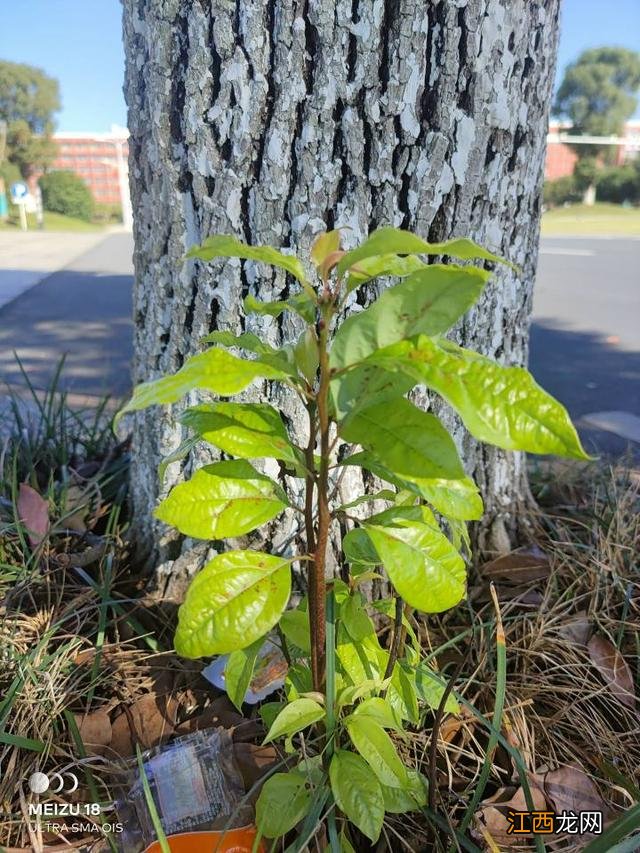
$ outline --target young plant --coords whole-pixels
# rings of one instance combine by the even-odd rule
[[[189,481],[176,485],[156,510],[157,517],[192,537],[215,541],[249,534],[287,509],[300,517],[299,549],[270,554],[248,549],[222,551],[194,578],[180,611],[175,646],[188,659],[230,653],[226,672],[227,692],[240,707],[264,638],[276,628],[289,662],[285,703],[266,703],[261,710],[268,729],[267,741],[285,738],[286,748],[305,731],[296,769],[269,777],[256,804],[259,830],[268,838],[278,838],[306,819],[301,835],[306,837],[325,814],[332,850],[346,849],[349,821],[373,842],[379,837],[385,815],[418,809],[426,803],[425,779],[404,765],[388,732],[401,741],[407,725],[419,725],[423,706],[437,707],[446,687],[424,660],[412,626],[412,613],[443,613],[465,597],[466,573],[461,548],[468,544],[467,523],[482,517],[483,503],[474,482],[466,475],[452,439],[437,417],[417,407],[407,396],[416,385],[423,385],[452,405],[474,437],[506,449],[586,458],[566,410],[537,385],[526,369],[501,366],[442,337],[480,297],[490,272],[468,265],[425,263],[420,256],[436,255],[501,262],[499,258],[466,238],[433,245],[406,231],[388,227],[377,230],[355,250],[341,251],[339,230],[320,234],[310,253],[319,281],[314,286],[299,259],[268,247],[250,247],[228,236],[213,236],[187,254],[206,262],[223,256],[262,261],[286,270],[299,283],[299,292],[283,301],[265,303],[247,296],[245,312],[277,316],[286,311],[297,314],[304,329],[296,342],[275,350],[255,335],[216,331],[204,339],[211,347],[187,360],[176,374],[140,385],[120,415],[152,405],[172,403],[196,388],[227,399],[260,378],[277,382],[299,397],[306,414],[306,444],[295,445],[279,412],[268,403],[211,402],[185,409],[181,423],[229,457],[198,469]],[[360,466],[387,484],[381,491],[365,493],[340,506],[339,481],[350,466]],[[349,294],[382,275],[402,279],[361,312],[342,318]],[[394,595],[369,604],[362,586],[380,577],[383,568]],[[306,578],[306,596],[289,610],[293,568]],[[283,474],[278,484],[248,460],[276,459]],[[390,641],[383,647],[370,614],[391,620]],[[335,561],[329,547],[345,529]],[[304,505],[298,506],[293,496],[304,491]],[[457,703],[451,697],[446,710],[456,713]]]

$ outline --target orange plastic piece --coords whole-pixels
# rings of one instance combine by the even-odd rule
[[[253,825],[239,828],[230,829],[225,832],[208,831],[181,833],[166,837],[172,853],[251,853],[257,832]],[[146,849],[145,853],[161,853],[161,848],[159,842],[155,841]],[[258,853],[266,853],[266,848],[262,842],[257,846]]]

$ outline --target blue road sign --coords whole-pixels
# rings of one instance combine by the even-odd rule
[[[11,186],[11,192],[12,200],[16,203],[26,198],[28,194],[28,189],[27,185],[23,182],[14,182]]]

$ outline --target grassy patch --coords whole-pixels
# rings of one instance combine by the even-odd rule
[[[556,208],[543,214],[542,221],[542,236],[636,236],[640,237],[640,208],[627,208],[620,205],[605,203],[597,203],[591,207],[579,204]]]
[[[103,230],[104,226],[88,222],[61,214],[53,212],[44,212],[44,230],[50,231],[73,232],[94,232]],[[6,222],[0,221],[0,230],[16,232],[20,230],[19,220],[15,216],[10,216]],[[38,230],[35,215],[28,214],[27,218],[29,230]]]

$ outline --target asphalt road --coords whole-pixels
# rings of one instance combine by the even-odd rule
[[[530,369],[541,384],[565,404],[578,423],[586,443],[593,449],[618,454],[626,449],[631,438],[640,446],[640,239],[585,239],[553,237],[542,240],[530,349]],[[132,240],[130,234],[112,234],[64,267],[0,308],[0,377],[12,384],[21,382],[13,351],[17,351],[35,387],[46,387],[59,357],[66,351],[65,386],[78,394],[123,396],[129,391],[129,370],[132,348],[131,296],[132,276]],[[614,429],[595,429],[589,416],[605,412],[604,423]],[[0,268],[0,292],[5,271]]]

